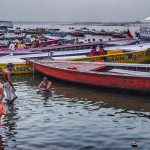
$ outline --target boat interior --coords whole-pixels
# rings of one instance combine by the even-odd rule
[[[37,61],[32,61],[34,62],[48,67],[52,67],[54,68],[68,70],[73,71],[86,72],[105,73],[121,75],[131,75],[145,77],[150,77],[150,65],[148,64],[137,64],[119,63],[112,63],[92,62],[92,63],[87,62],[83,62],[75,61],[77,62],[67,61],[59,61],[41,60],[35,60]]]

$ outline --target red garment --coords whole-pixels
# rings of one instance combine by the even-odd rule
[[[6,115],[6,112],[3,106],[3,100],[0,100],[0,128],[1,126],[1,121],[2,115]]]
[[[41,47],[44,47],[44,43],[41,43]]]

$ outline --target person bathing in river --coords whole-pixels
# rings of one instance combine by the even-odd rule
[[[6,115],[6,112],[3,106],[3,99],[5,96],[4,95],[4,91],[3,86],[0,82],[0,128],[1,126],[1,119],[2,115]]]
[[[88,57],[97,56],[96,46],[92,45],[94,46],[91,46],[91,50],[92,49],[89,54]]]
[[[49,82],[47,77],[46,77],[44,77],[43,80],[38,87],[40,89],[38,90],[50,92],[51,90],[52,83],[50,81]]]
[[[13,85],[11,79],[11,70],[14,68],[14,64],[10,63],[8,63],[7,68],[3,70],[2,75],[2,79],[4,82],[4,87],[7,97],[8,103],[11,104],[18,98],[15,93],[16,90]]]

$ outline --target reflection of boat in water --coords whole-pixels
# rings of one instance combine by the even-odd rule
[[[79,103],[80,101],[83,103],[88,101],[89,103],[99,107],[98,109],[105,108],[123,109],[125,113],[126,112],[131,110],[136,111],[141,111],[142,108],[142,112],[150,112],[150,107],[149,96],[145,95],[138,95],[126,93],[124,92],[118,93],[118,91],[103,90],[105,89],[101,88],[102,89],[99,88],[84,86],[61,82],[52,78],[50,78],[50,80],[53,84],[53,87],[56,91],[56,95],[62,95],[66,98],[70,98],[69,102],[75,103]],[[43,77],[44,76],[40,74],[36,74],[36,76],[34,76],[34,79],[32,74],[26,74],[22,75],[16,75],[12,76],[12,80],[17,83],[18,82],[23,83],[28,86],[32,88],[30,89],[34,89],[35,86],[38,86],[39,82]],[[88,109],[88,108],[89,107],[85,108]]]
[[[139,64],[109,63],[97,63],[79,62],[59,61],[38,60],[29,60],[30,64],[38,71],[46,75],[62,80],[81,84],[85,84],[100,87],[102,87],[114,89],[125,90],[139,92],[146,92],[146,93],[150,91],[150,65],[144,64]]]

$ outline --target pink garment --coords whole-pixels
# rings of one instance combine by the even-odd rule
[[[89,54],[88,57],[94,56],[98,56],[96,49],[92,49]]]

